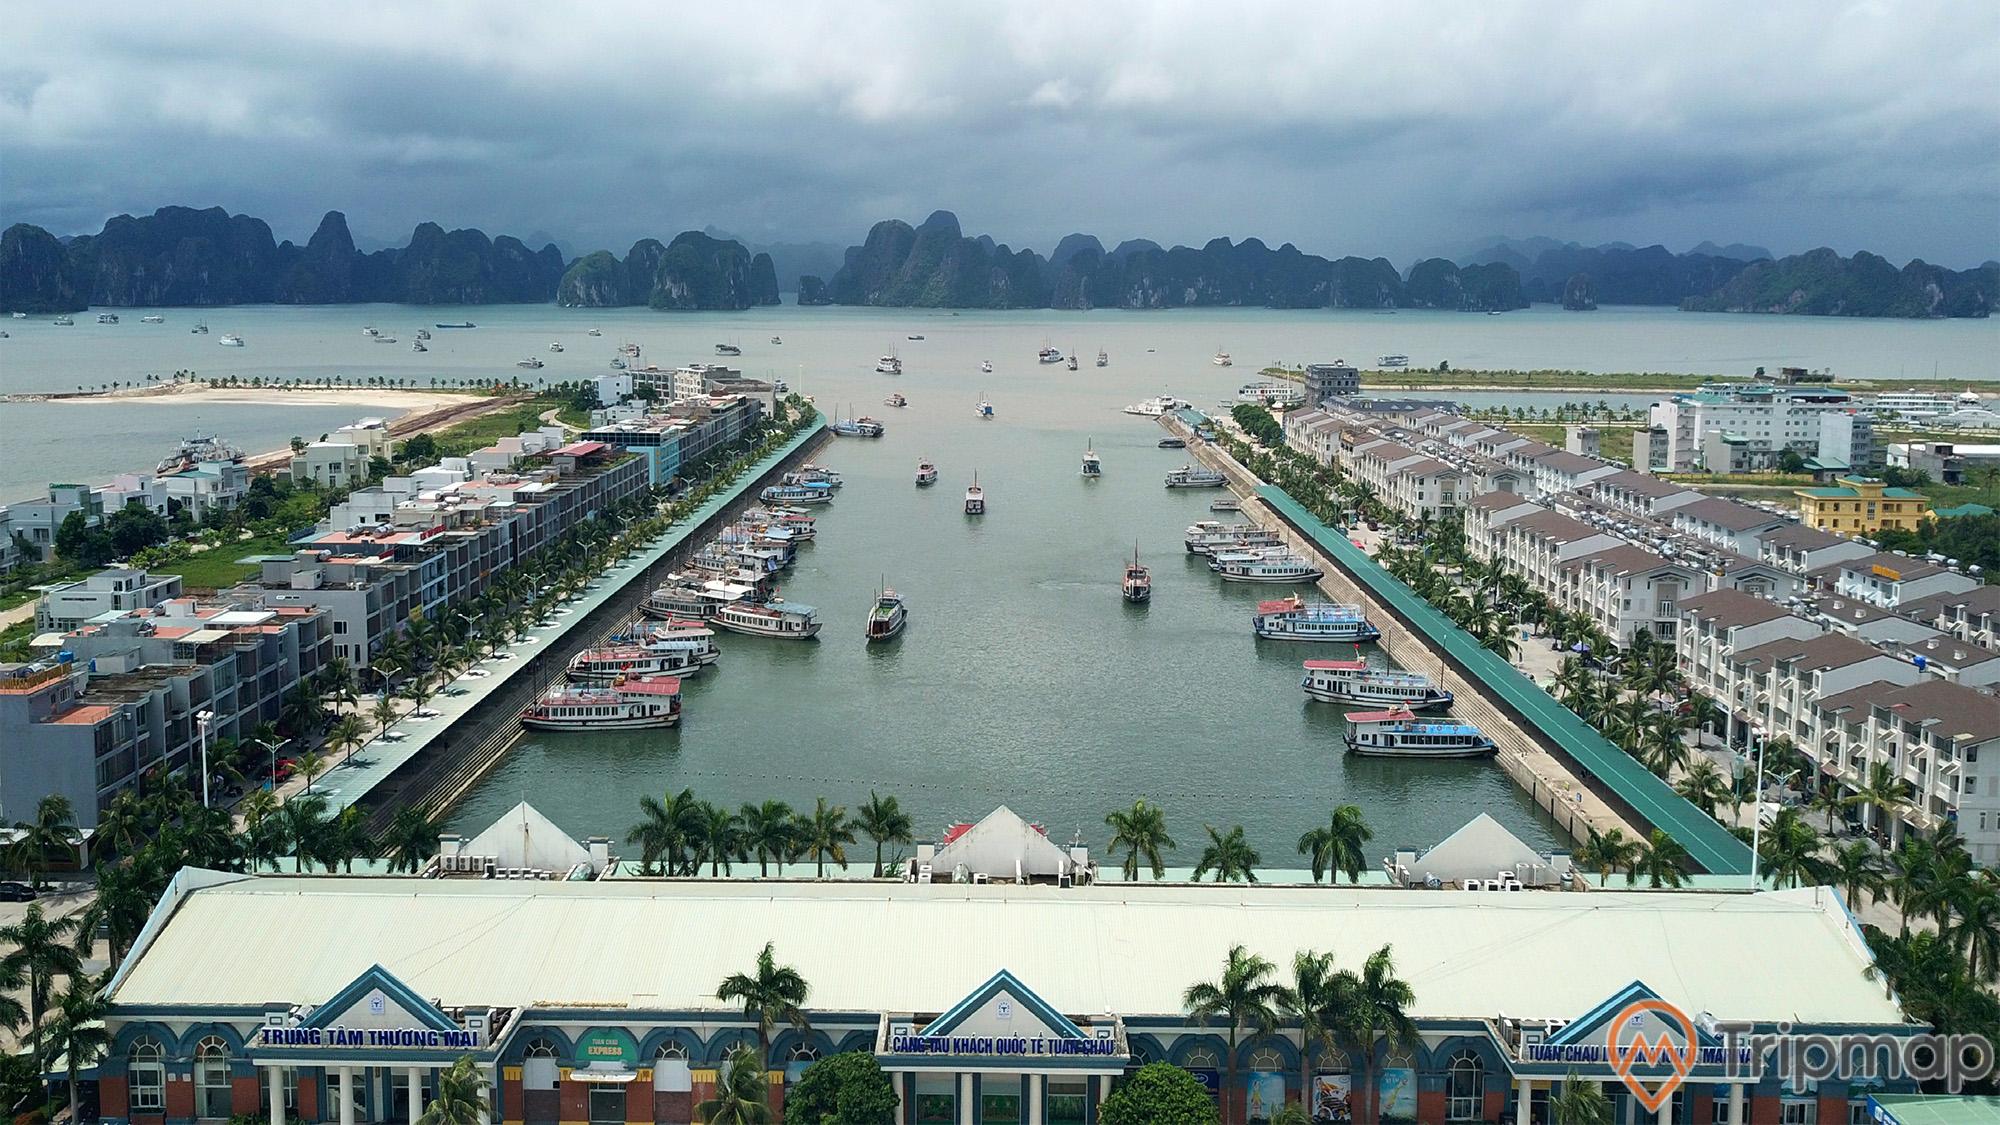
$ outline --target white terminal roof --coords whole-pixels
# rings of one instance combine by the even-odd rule
[[[1626,891],[1486,893],[1345,888],[1103,884],[1087,887],[822,882],[623,880],[555,883],[344,876],[230,876],[187,871],[180,885],[227,880],[188,892],[136,952],[112,988],[114,1006],[320,1004],[377,962],[422,995],[453,1005],[729,1010],[713,994],[725,975],[746,969],[766,941],[810,983],[812,1010],[930,1012],[947,1008],[1004,968],[1062,1011],[1082,1015],[1179,1015],[1185,986],[1217,977],[1229,947],[1240,942],[1283,968],[1300,948],[1331,950],[1350,969],[1377,947],[1392,942],[1397,970],[1414,987],[1418,1017],[1577,1018],[1636,979],[1685,1010],[1728,1019],[1834,1024],[1904,1023],[1881,984],[1863,978],[1869,955],[1834,893],[1824,888],[1745,894]],[[229,963],[217,971],[215,935],[231,934]]]

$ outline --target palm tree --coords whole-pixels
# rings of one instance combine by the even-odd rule
[[[1717,807],[1729,797],[1729,788],[1715,762],[1705,755],[1695,755],[1689,764],[1685,774],[1675,788],[1678,793],[1710,817],[1714,817]]]
[[[434,821],[414,805],[406,805],[397,811],[387,829],[377,842],[378,850],[391,860],[391,871],[407,871],[413,874],[423,869],[430,856],[437,852],[438,828]]]
[[[730,1055],[714,1089],[714,1096],[699,1103],[695,1108],[699,1119],[709,1125],[765,1125],[773,1120],[768,1101],[768,1080],[748,1047],[740,1047]]]
[[[129,856],[142,845],[150,831],[150,821],[137,795],[128,788],[118,793],[100,813],[94,839],[96,855],[101,860],[109,854]]]
[[[1566,1076],[1559,1089],[1550,1099],[1549,1112],[1554,1125],[1612,1125],[1612,1108],[1598,1081],[1581,1081],[1573,1068]]]
[[[371,710],[371,716],[378,731],[386,731],[397,719],[399,714],[395,707],[391,694],[385,690],[377,699]]]
[[[75,977],[81,974],[81,959],[75,946],[82,929],[80,915],[49,918],[38,904],[29,904],[19,922],[0,928],[0,945],[9,949],[0,959],[0,977],[22,981],[28,994],[27,1020],[37,1074],[44,1073],[41,1029],[55,991],[57,977]]]
[[[114,864],[100,864],[96,895],[84,913],[78,929],[79,934],[95,934],[101,927],[107,934],[109,968],[115,969],[140,933],[152,910],[164,882],[155,859],[143,853]]]
[[[1357,805],[1347,804],[1336,807],[1327,826],[1310,830],[1299,838],[1297,848],[1300,854],[1309,856],[1313,878],[1316,884],[1324,872],[1345,872],[1352,883],[1358,883],[1360,874],[1367,861],[1362,849],[1374,834],[1364,821],[1362,811]]]
[[[1682,886],[1691,865],[1691,858],[1683,846],[1663,830],[1655,828],[1642,846],[1633,867],[1633,874],[1646,876],[1649,887],[1658,888],[1662,886],[1677,887]]]
[[[1835,848],[1821,873],[1827,882],[1841,890],[1851,911],[1860,912],[1863,896],[1878,898],[1884,894],[1887,882],[1883,863],[1870,844],[1863,840],[1854,840]]]
[[[349,713],[341,716],[327,736],[326,741],[327,745],[347,751],[344,761],[351,760],[352,752],[368,740],[368,727],[360,716]]]
[[[1141,857],[1145,859],[1156,881],[1164,876],[1163,850],[1177,847],[1176,843],[1166,831],[1163,812],[1141,798],[1128,810],[1117,810],[1106,815],[1105,824],[1113,829],[1113,836],[1107,847],[1113,852],[1124,848],[1127,853],[1122,868],[1124,878],[1129,882],[1138,879]]]
[[[1225,1063],[1227,1076],[1222,1100],[1225,1120],[1240,1101],[1236,1078],[1238,1039],[1246,1026],[1253,1026],[1261,1033],[1269,1033],[1276,1024],[1276,1010],[1285,988],[1269,979],[1275,968],[1269,961],[1238,944],[1229,950],[1222,975],[1215,982],[1198,982],[1185,989],[1182,1002],[1191,1020],[1200,1024],[1220,1015],[1229,1018],[1228,1052]]]
[[[81,837],[75,825],[74,810],[69,798],[58,793],[42,797],[37,803],[34,819],[14,822],[15,839],[6,848],[8,865],[27,874],[35,889],[40,890],[46,885],[44,877],[54,856],[74,861]]]
[[[1820,839],[1796,808],[1787,807],[1779,811],[1763,831],[1759,851],[1759,859],[1765,873],[1777,887],[1796,886],[1819,880],[1823,865],[1819,859]]]
[[[1204,874],[1212,871],[1216,882],[1233,881],[1258,882],[1254,867],[1261,862],[1261,857],[1247,842],[1243,828],[1239,825],[1232,827],[1227,834],[1220,833],[1213,825],[1205,827],[1211,843],[1204,848],[1190,880],[1199,882]]]
[[[798,825],[800,840],[807,854],[812,856],[816,865],[816,878],[824,878],[825,861],[830,857],[837,863],[845,865],[847,861],[844,845],[855,843],[854,825],[848,820],[844,806],[829,806],[824,797],[818,797],[814,812],[801,818]]]
[[[704,801],[698,804],[693,813],[694,828],[691,860],[696,869],[704,861],[709,863],[711,878],[727,872],[732,861],[744,856],[741,825],[737,815],[722,807]]]
[[[38,1030],[36,1037],[41,1051],[64,1057],[68,1093],[70,1122],[80,1121],[80,1097],[79,1072],[84,1066],[93,1064],[109,1045],[110,1037],[104,1022],[106,1005],[98,982],[80,974],[70,976],[62,993],[56,997],[47,1023]]]
[[[1989,869],[1974,875],[1956,879],[1948,897],[1953,920],[1941,929],[1956,951],[1966,958],[1968,971],[1975,979],[1990,982],[2000,975],[2000,890]]]
[[[1901,918],[1899,936],[1908,937],[1910,917],[1929,913],[1938,895],[1939,879],[1939,860],[1935,846],[1930,839],[1918,833],[1905,834],[1888,856],[1887,890],[1898,905]]]
[[[1349,1058],[1360,1065],[1364,1079],[1355,1083],[1357,1090],[1374,1091],[1373,1062],[1375,1040],[1381,1036],[1390,1048],[1414,1049],[1420,1041],[1414,1020],[1407,1013],[1415,998],[1412,987],[1394,974],[1392,946],[1385,944],[1369,956],[1359,974],[1343,970],[1337,980],[1341,995],[1338,1035],[1348,1046]]]
[[[757,1061],[768,1067],[771,1033],[781,1021],[801,1031],[809,1027],[804,1008],[809,996],[809,985],[795,968],[775,964],[773,943],[767,942],[758,955],[753,974],[733,973],[722,981],[716,993],[717,1000],[741,1003],[745,1016],[756,1022],[759,1050]]]
[[[345,873],[351,874],[354,860],[360,858],[372,860],[378,857],[377,843],[367,829],[366,816],[358,806],[349,805],[328,822],[321,838],[324,849],[324,857],[330,870],[337,861]]]
[[[1301,1101],[1311,1105],[1313,1057],[1316,1046],[1324,1056],[1337,1049],[1332,1031],[1341,1014],[1340,1006],[1344,998],[1331,954],[1302,949],[1294,955],[1292,981],[1282,988],[1276,1002],[1279,1012],[1299,1030],[1301,1052],[1300,1079]]]
[[[293,851],[294,872],[303,872],[307,863],[323,852],[322,840],[328,826],[325,817],[327,801],[318,795],[300,795],[286,804],[280,814],[285,836]]]
[[[1587,869],[1594,869],[1600,874],[1600,887],[1604,886],[1610,872],[1626,870],[1629,884],[1633,878],[1631,871],[1638,857],[1641,844],[1625,837],[1622,829],[1612,828],[1602,833],[1590,826],[1587,838],[1575,854],[1575,862]]]
[[[312,784],[314,777],[325,769],[326,765],[325,759],[315,750],[307,749],[294,760],[294,768],[304,779],[303,795],[312,796]]]
[[[743,830],[743,847],[755,856],[760,866],[760,877],[768,876],[768,861],[775,858],[782,864],[794,845],[796,815],[787,803],[775,800],[767,800],[758,805],[744,803],[738,814]]]
[[[1898,815],[1912,806],[1912,789],[1909,783],[1897,776],[1893,767],[1884,762],[1875,762],[1870,767],[1866,780],[1857,790],[1852,799],[1855,804],[1873,809],[1875,814],[1869,818],[1869,827],[1880,828],[1884,819],[1894,822]]]
[[[663,858],[667,875],[684,875],[684,856],[691,833],[694,809],[698,803],[690,788],[684,788],[680,793],[667,795],[664,800],[648,795],[639,800],[644,819],[628,831],[627,842],[641,844],[642,873],[651,874]]]
[[[854,823],[856,827],[873,841],[875,848],[873,876],[879,879],[883,874],[882,851],[884,843],[908,844],[913,841],[911,819],[901,811],[896,797],[881,798],[871,789],[869,800],[858,808]]]
[[[1686,716],[1691,725],[1690,730],[1698,737],[1702,731],[1711,731],[1720,723],[1724,721],[1726,714],[1720,705],[1710,695],[1697,691],[1690,694],[1687,699],[1687,711]]]
[[[463,1056],[438,1073],[435,1094],[418,1119],[417,1125],[478,1125],[486,1111],[485,1080],[471,1056]]]

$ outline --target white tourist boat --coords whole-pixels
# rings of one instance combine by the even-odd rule
[[[653,675],[693,675],[720,657],[711,637],[686,637],[653,641],[646,644],[607,645],[588,648],[576,654],[566,666],[566,678],[575,683],[609,683],[621,677]]]
[[[660,641],[713,638],[715,634],[706,621],[695,618],[669,617],[659,620],[635,620],[610,638],[611,643],[643,646]]]
[[[372,337],[379,335],[378,329],[371,325],[365,326],[361,329],[361,333],[365,336]]]
[[[1212,488],[1226,486],[1227,480],[1222,472],[1189,464],[1168,472],[1165,477],[1164,486],[1169,489],[1192,488]]]
[[[919,487],[928,487],[937,483],[939,476],[938,468],[929,460],[920,461],[916,471],[915,484]]]
[[[1429,677],[1420,673],[1370,666],[1365,660],[1308,660],[1303,663],[1304,675],[1300,686],[1311,699],[1327,702],[1379,704],[1419,710],[1449,707],[1454,699],[1453,693],[1440,687]]]
[[[1079,364],[1077,357],[1073,354],[1065,359],[1067,370],[1072,371],[1078,370]]]
[[[1212,553],[1209,567],[1225,581],[1252,583],[1288,583],[1314,581],[1322,577],[1324,572],[1299,555],[1286,549]]]
[[[720,607],[713,620],[717,626],[745,634],[783,639],[808,639],[816,635],[820,628],[815,609],[809,606],[774,599],[764,603],[737,602]]]
[[[844,481],[838,471],[815,463],[806,463],[781,478],[785,484],[817,485],[837,490],[843,486]]]
[[[562,353],[565,349],[561,343],[552,341],[549,345],[548,350],[553,353]]]
[[[1278,532],[1253,525],[1204,520],[1189,526],[1184,535],[1184,545],[1189,553],[1207,555],[1219,550],[1247,550],[1255,548],[1280,545],[1282,541]]]
[[[1378,357],[1377,363],[1379,368],[1403,368],[1408,367],[1410,361],[1408,355],[1398,354],[1386,354]]]
[[[1136,543],[1132,561],[1125,566],[1121,584],[1121,593],[1125,601],[1135,603],[1149,603],[1152,590],[1150,570],[1140,563]]]
[[[719,356],[738,356],[742,355],[740,346],[729,343],[716,343],[714,347],[715,354]]]
[[[545,366],[542,360],[536,357],[531,356],[515,362],[517,367],[528,369],[539,369]]]
[[[100,313],[97,317],[97,323],[104,325],[115,325],[120,323],[120,319],[118,315],[113,313]]]
[[[1212,363],[1216,366],[1223,367],[1233,366],[1233,360],[1230,354],[1225,351],[1219,350],[1212,359]]]
[[[51,323],[56,326],[73,326],[75,322],[73,318],[67,315],[59,315],[52,319]]]
[[[1143,398],[1126,407],[1126,414],[1137,414],[1142,418],[1157,418],[1162,414],[1169,414],[1175,410],[1183,410],[1191,405],[1186,398],[1175,398],[1170,394],[1161,394],[1155,398]]]
[[[245,347],[245,342],[243,337],[237,334],[229,333],[224,333],[217,341],[220,346],[231,347]]]
[[[983,360],[980,365],[980,371],[983,373],[993,373],[993,366],[990,360]]]
[[[1102,368],[1108,366],[1109,362],[1108,352],[1101,348],[1096,357],[1095,366]]]
[[[164,316],[157,314],[149,314],[141,317],[141,323],[159,324],[165,322]]]
[[[903,372],[899,357],[893,353],[879,357],[875,369],[879,373],[899,375]]]
[[[429,349],[421,339],[413,341],[412,351],[415,353],[426,353]]]
[[[394,344],[399,342],[395,336],[391,335],[378,335],[373,338],[373,342],[380,344]]]
[[[1254,634],[1263,639],[1310,642],[1340,642],[1351,643],[1378,640],[1381,633],[1367,618],[1362,606],[1333,603],[1308,603],[1295,594],[1289,598],[1261,602],[1252,620]]]
[[[983,515],[987,509],[983,491],[977,482],[976,472],[972,483],[967,489],[964,498],[964,512],[969,515]]]
[[[900,392],[895,392],[883,401],[885,405],[895,408],[906,408],[908,405],[908,399]]]
[[[1102,469],[1101,460],[1092,448],[1087,448],[1081,461],[1080,475],[1086,478],[1098,478],[1102,476]],[[1094,439],[1090,444],[1094,447]]]
[[[708,620],[724,605],[748,599],[755,594],[755,585],[729,582],[705,577],[700,578],[686,577],[671,581],[656,588],[640,603],[639,610],[645,617],[661,620]]]
[[[1038,351],[1038,362],[1042,364],[1055,364],[1063,362],[1063,356],[1060,351],[1045,343]]]
[[[990,402],[982,398],[976,407],[976,416],[983,420],[989,420],[995,417],[994,408]]]
[[[210,330],[205,322],[201,322],[189,329],[191,334],[208,334]]]
[[[432,335],[431,330],[419,328],[415,334],[416,340],[428,340],[432,339]]]
[[[1406,707],[1383,711],[1352,713],[1346,716],[1348,728],[1345,738],[1350,753],[1371,756],[1420,758],[1461,758],[1486,756],[1496,751],[1496,745],[1476,727],[1460,721],[1420,719]]]
[[[531,729],[561,731],[664,728],[677,724],[681,713],[680,681],[674,676],[635,676],[620,678],[602,686],[557,686],[522,710],[520,724]]]
[[[768,486],[760,491],[760,499],[767,503],[794,505],[815,505],[832,503],[833,489],[823,485],[803,485],[781,484]]]
[[[885,587],[879,592],[876,602],[870,609],[867,621],[866,640],[871,643],[890,640],[901,633],[907,624],[907,609],[903,599],[892,590]]]

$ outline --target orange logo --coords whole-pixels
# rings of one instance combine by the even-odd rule
[[[1648,1113],[1655,1113],[1667,1102],[1693,1069],[1699,1048],[1694,1024],[1679,1008],[1661,999],[1646,999],[1633,1002],[1620,1010],[1610,1023],[1607,1033],[1607,1046],[1614,1068],[1628,1089]],[[1634,1072],[1643,1064],[1651,1070],[1665,1065],[1673,1072],[1660,1079],[1657,1089],[1648,1090],[1643,1076]],[[1647,1038],[1645,1025],[1649,1014],[1665,1025],[1655,1042]],[[1672,1037],[1674,1030],[1681,1034],[1681,1045],[1677,1047]]]

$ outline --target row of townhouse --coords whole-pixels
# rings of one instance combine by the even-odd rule
[[[42,655],[35,663],[0,667],[0,728],[7,732],[8,753],[0,757],[0,820],[25,820],[41,797],[56,793],[70,798],[80,827],[92,828],[108,803],[153,768],[197,770],[204,741],[247,738],[260,723],[278,721],[286,694],[333,658],[332,624],[326,611],[260,597],[231,595],[219,598],[174,597],[146,606],[104,612],[36,647]],[[113,572],[114,580],[133,580],[139,588],[158,588],[141,572]]]
[[[53,552],[57,533],[72,514],[80,514],[86,527],[95,527],[133,503],[165,518],[185,509],[197,521],[216,509],[234,509],[248,493],[250,470],[239,460],[198,461],[171,473],[121,473],[102,486],[51,482],[43,498],[0,505],[0,571],[46,560]]]

